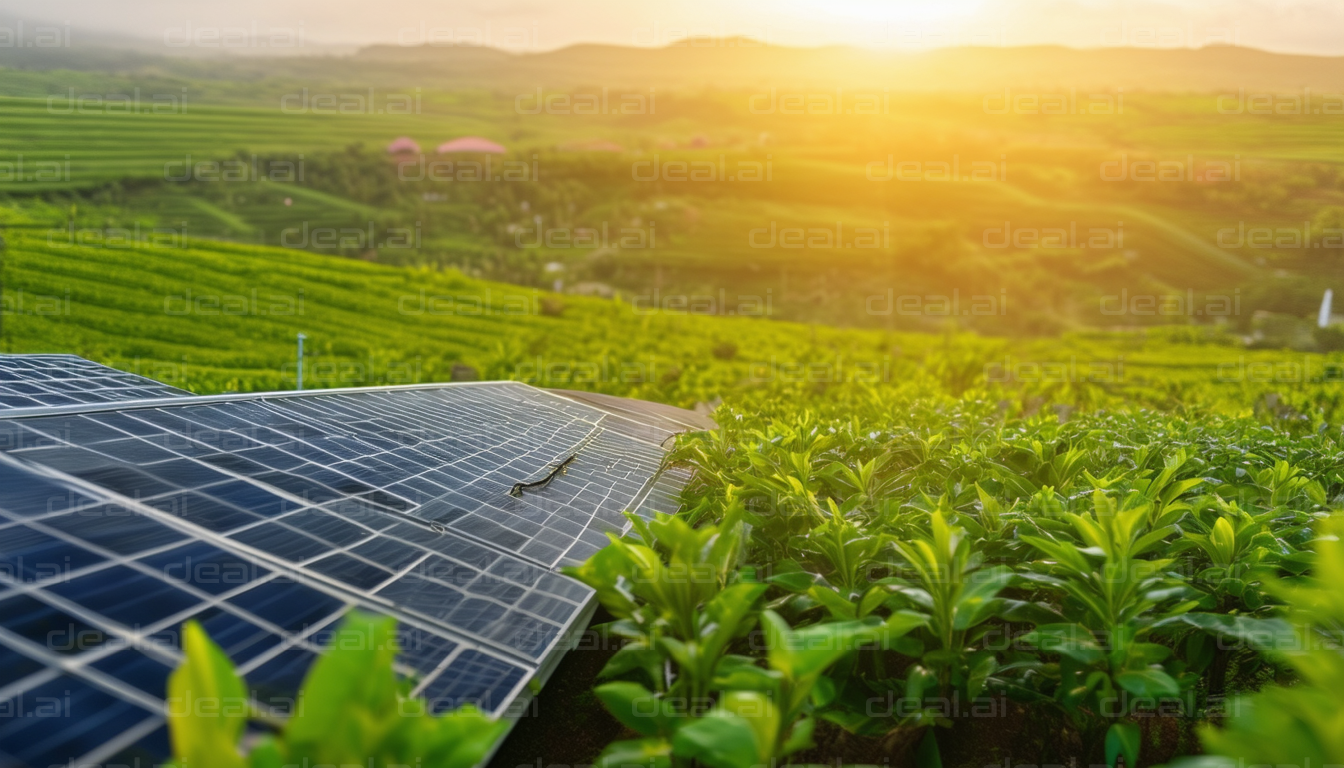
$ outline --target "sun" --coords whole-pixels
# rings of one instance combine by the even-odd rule
[[[971,16],[985,4],[985,0],[787,0],[785,4],[801,16],[832,19],[836,21],[890,23],[903,23],[936,22]]]

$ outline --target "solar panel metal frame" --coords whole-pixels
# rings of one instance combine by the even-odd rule
[[[158,397],[145,399],[0,410],[0,421],[67,415],[227,403],[339,395],[475,387],[524,387],[532,393],[543,393],[571,406],[575,404],[633,426],[615,431],[621,437],[661,448],[661,442],[641,435],[641,429],[657,431],[643,420],[636,400],[623,403],[597,403],[512,382],[463,382],[359,388],[326,389],[301,392],[244,393],[208,396]],[[129,503],[144,515],[180,530],[192,541],[206,541],[227,551],[237,551],[287,577],[358,606],[372,599],[368,591],[362,592],[331,577],[325,577],[272,554],[205,529],[108,490],[99,485],[5,455],[0,457],[0,463],[21,466],[27,471],[38,471],[74,485],[86,494],[120,504]],[[580,606],[564,621],[555,639],[540,658],[533,659],[488,639],[472,637],[450,627],[448,631],[460,645],[467,644],[505,657],[523,668],[524,674],[495,712],[513,720],[532,695],[527,684],[531,679],[543,684],[572,644],[574,636],[583,631],[597,606],[590,591]],[[657,498],[663,503],[674,503],[668,492],[683,483],[686,477],[670,475],[664,478],[661,468],[647,478],[638,496],[627,507],[648,515]],[[379,612],[391,614],[412,627],[426,623],[395,603],[390,606],[376,606]],[[108,743],[97,755],[91,753],[80,759],[105,757],[121,745]],[[690,427],[704,426],[698,414],[691,414]],[[434,632],[445,633],[445,625],[431,625]],[[650,414],[650,421],[668,421]],[[13,587],[1,593],[8,597]],[[498,551],[502,547],[485,542]],[[459,649],[449,659],[461,654]]]

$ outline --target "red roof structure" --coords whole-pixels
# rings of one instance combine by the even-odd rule
[[[421,150],[419,144],[409,137],[402,136],[397,138],[390,143],[387,148],[387,152],[391,154],[398,154],[407,153],[418,154]]]
[[[468,136],[451,140],[439,146],[436,151],[441,154],[462,152],[473,153],[506,154],[507,150],[503,146],[482,137]]]

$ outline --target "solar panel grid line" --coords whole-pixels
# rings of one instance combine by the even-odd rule
[[[76,766],[100,766],[105,764],[119,753],[135,744],[166,724],[166,718],[154,718],[131,728],[100,746],[74,759],[72,763]]]
[[[72,355],[0,355],[0,412],[17,408],[48,407],[59,404],[104,403],[141,399],[187,396],[190,392],[134,374],[102,366]]]
[[[199,540],[210,542],[227,550],[231,547],[240,549],[248,555],[292,576],[301,576],[324,584],[356,604],[362,599],[372,603],[384,611],[405,614],[408,609],[375,593],[362,593],[337,580],[318,573],[313,573],[270,553],[179,521],[171,516],[159,516],[159,510],[152,507],[137,508],[141,506],[129,499],[120,501],[129,507],[135,507],[139,511],[170,525],[181,524],[185,532]],[[427,617],[433,626],[458,636],[465,642],[473,642],[527,663],[533,663],[532,658],[511,648],[498,646],[485,637]],[[138,563],[106,550],[108,562],[94,569],[100,570],[117,565],[123,565],[156,576],[152,571],[145,569]],[[256,584],[248,583],[227,592],[217,599],[204,595],[207,607],[223,602],[229,597],[252,589]],[[23,592],[35,589],[32,585],[10,585],[13,590]],[[162,546],[156,551],[166,551],[180,545],[180,541],[175,544]],[[88,491],[92,496],[103,490],[90,484]],[[202,596],[199,590],[187,587],[189,593]],[[14,460],[0,454],[0,462]],[[75,605],[75,613],[83,613],[82,607]],[[8,578],[0,574],[0,581],[9,582]],[[265,622],[266,628],[273,629],[274,625]],[[74,543],[88,547],[82,540]],[[163,623],[171,623],[172,619],[162,619]],[[74,483],[83,482],[71,477]],[[137,557],[143,557],[145,553],[137,553]],[[433,555],[427,552],[426,558]]]
[[[59,668],[48,665],[24,676],[7,685],[0,688],[0,701],[6,701],[18,695],[24,691],[31,689],[60,676],[61,672]],[[0,638],[11,643],[16,642],[17,635],[9,632],[0,627]]]
[[[69,674],[73,673],[116,695],[129,699],[153,712],[162,709],[164,701],[127,686],[115,678],[90,667],[89,663],[77,663],[45,650],[40,650],[33,654],[47,665],[47,670],[24,679],[24,685],[16,684],[10,688],[0,692],[2,700],[35,688],[51,679],[59,677],[62,673]],[[22,639],[0,626],[0,638],[12,643],[16,641],[23,643]],[[21,645],[25,649],[30,649],[31,645]]]
[[[314,632],[321,631],[323,626],[330,624],[337,617],[333,616],[321,624],[310,628],[292,642],[280,645],[269,652],[240,665],[240,670],[245,673],[263,666],[272,659],[296,648],[300,648],[313,654],[320,653],[321,646],[307,642]],[[93,671],[90,666],[98,661],[99,657],[114,654],[120,651],[119,646],[99,652],[89,652],[81,655],[79,664],[55,657],[52,652],[40,649],[36,655],[47,656],[46,661],[67,670],[77,670],[83,672],[85,677],[93,677],[104,686],[117,687],[115,681]],[[97,615],[83,610],[82,606],[46,596],[48,603],[54,603],[95,622],[113,634],[132,635],[121,629],[108,630],[109,626]],[[153,642],[153,638],[149,636],[149,629],[122,639],[140,648],[142,643]],[[453,654],[443,660],[436,669],[442,669],[452,665],[457,653],[466,647],[459,644]],[[175,658],[180,656],[171,649],[155,646],[159,654]],[[233,594],[249,590],[252,585],[248,585],[219,597],[221,603]],[[28,679],[27,687],[40,684],[42,679]],[[20,642],[19,646],[32,652],[33,645]],[[252,621],[259,624],[267,622],[255,616],[249,616]],[[141,695],[139,703],[149,705],[155,702],[145,700]],[[271,630],[281,633],[284,629],[272,626]],[[164,622],[168,625],[175,623],[175,619]],[[15,644],[11,637],[11,645]]]
[[[252,547],[248,547],[252,555],[263,561],[272,561],[281,568],[296,568],[299,572],[307,574],[311,577],[313,576],[312,569],[301,568],[310,561],[323,560],[333,553],[340,553],[341,547],[332,546],[327,548],[323,553],[315,554],[311,557],[297,562],[292,562],[284,560],[284,558],[277,558],[263,550]],[[383,598],[383,596],[374,590],[370,590],[370,592],[359,593],[376,603],[382,604],[386,603],[388,608],[394,608],[396,604]],[[484,643],[490,646],[495,646],[488,637],[477,632],[467,632],[470,638],[476,639],[478,643]],[[328,580],[326,575],[318,571],[316,575],[321,581],[327,581],[341,589],[348,589],[350,587],[339,580]],[[230,541],[240,546],[247,546],[245,542],[238,542],[237,535],[248,529],[242,529],[224,537],[222,541]],[[190,531],[200,539],[210,539],[215,538],[214,530],[209,533],[202,533],[202,531]],[[275,521],[264,521],[256,523],[252,527],[257,527],[265,525],[281,525],[285,518],[282,516],[277,520],[282,522],[280,524]],[[433,616],[427,616],[427,618],[456,631],[462,632],[461,627],[449,627],[440,620],[435,620]],[[374,535],[374,531],[367,531],[366,538],[359,541],[366,541]],[[302,512],[309,511],[304,508],[292,512],[292,515],[302,514]],[[348,550],[349,547],[358,546],[360,542],[356,542],[343,548]],[[512,607],[528,613],[526,607]],[[508,609],[510,605],[502,604],[504,609]],[[395,581],[394,577],[387,582]],[[541,619],[546,619],[546,617],[537,616]],[[475,600],[481,600],[479,595]],[[512,647],[507,649],[512,652]],[[426,553],[426,557],[432,556]]]
[[[0,599],[7,600],[19,595],[28,595],[84,621],[90,626],[114,636],[123,643],[134,647],[147,646],[162,654],[177,658],[181,655],[173,649],[162,645],[156,638],[166,628],[177,625],[186,617],[214,608],[223,608],[239,614],[253,623],[279,635],[291,635],[285,629],[257,616],[235,610],[226,602],[232,597],[246,592],[260,584],[275,578],[279,575],[268,572],[258,580],[247,582],[233,589],[214,595],[207,594],[186,584],[170,585],[200,600],[191,606],[165,616],[147,626],[131,626],[123,624],[101,612],[93,611],[81,603],[53,592],[41,583],[14,583],[3,577],[10,589]],[[152,578],[161,578],[160,574],[145,566],[136,559],[120,559],[115,555],[107,561],[82,574],[61,577],[58,584],[119,566],[136,570]],[[122,646],[103,644],[99,648],[81,652],[79,658],[90,663],[117,652]],[[30,642],[22,648],[37,648],[45,653],[50,652]],[[86,546],[85,542],[74,542]]]
[[[690,418],[684,415],[674,416],[669,412],[682,410],[666,406],[593,393],[563,390],[539,389],[545,395],[602,411],[616,425],[632,431],[623,433],[630,437],[663,449],[668,438],[679,432],[695,431],[714,428],[713,421],[693,413],[697,418]],[[662,438],[655,437],[651,434],[660,430],[665,434]],[[654,430],[651,425],[657,425],[658,430]]]

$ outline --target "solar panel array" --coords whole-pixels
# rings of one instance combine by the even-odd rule
[[[563,651],[562,641],[591,611],[591,590],[554,569],[581,559],[627,527],[622,510],[673,510],[684,473],[659,470],[667,424],[638,403],[586,403],[519,384],[503,382],[324,393],[177,399],[113,406],[29,409],[0,414],[0,766],[159,759],[168,751],[162,699],[168,673],[179,660],[178,639],[183,621],[195,618],[235,661],[259,706],[283,715],[339,617],[352,608],[397,618],[402,636],[399,670],[438,711],[469,702],[503,715],[533,677],[544,677]],[[59,716],[43,715],[53,700],[64,702]]]
[[[136,400],[151,398],[188,396],[189,392],[141,376],[100,365],[73,355],[0,355],[0,413],[6,409]]]

